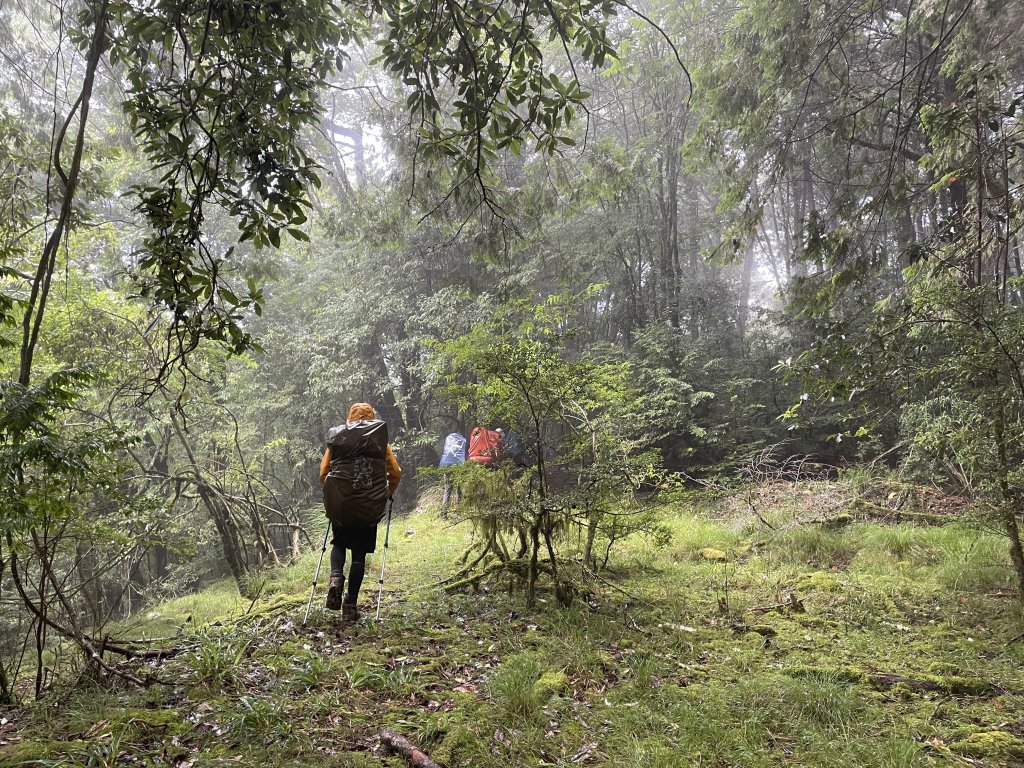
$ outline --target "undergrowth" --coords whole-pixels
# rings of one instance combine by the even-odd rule
[[[845,521],[838,527],[801,519],[805,496],[778,494],[765,523],[726,503],[669,510],[670,544],[628,539],[606,570],[566,609],[544,594],[536,609],[527,613],[522,595],[485,582],[476,592],[449,594],[437,586],[469,543],[473,531],[439,518],[434,508],[394,521],[380,624],[372,622],[372,589],[363,596],[364,620],[347,626],[317,604],[306,627],[300,624],[317,553],[307,554],[293,567],[263,574],[257,601],[242,599],[229,584],[155,607],[126,626],[135,636],[168,638],[183,651],[165,662],[135,662],[165,682],[140,690],[106,680],[60,677],[46,699],[5,715],[0,730],[0,766],[398,766],[402,759],[384,756],[375,737],[384,727],[398,731],[449,768],[562,765],[674,768],[678,766],[1011,766],[1024,757],[1024,619],[1000,536],[969,526]]]

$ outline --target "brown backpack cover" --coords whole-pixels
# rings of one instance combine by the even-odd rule
[[[327,435],[327,445],[330,452],[330,471],[322,488],[326,515],[334,527],[374,527],[384,518],[388,494],[388,487],[386,475],[386,457],[388,441],[388,430],[385,422],[376,419],[352,422],[332,428]]]

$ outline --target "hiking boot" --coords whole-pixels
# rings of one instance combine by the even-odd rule
[[[345,602],[341,605],[342,615],[342,619],[345,621],[356,621],[359,617],[359,611],[356,602]]]
[[[326,600],[326,608],[335,611],[342,607],[342,600],[344,589],[345,577],[340,575],[332,575],[329,583]]]

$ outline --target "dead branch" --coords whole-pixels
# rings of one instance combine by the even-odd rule
[[[95,663],[109,674],[119,677],[140,687],[145,687],[150,683],[127,671],[112,666],[104,660],[89,637],[83,633],[74,624],[70,629],[62,626],[45,615],[31,599],[23,585],[18,570],[17,554],[13,553],[10,561],[12,580],[24,603],[31,611],[39,621],[53,629],[63,636],[75,641],[89,660]]]
[[[886,689],[901,685],[914,690],[921,690],[935,692],[947,692],[956,695],[983,696],[995,693],[1000,690],[996,685],[980,680],[961,678],[948,678],[941,682],[933,680],[912,678],[895,674],[871,673],[866,676],[869,683],[874,687],[880,689]]]
[[[410,743],[407,739],[388,729],[384,729],[376,737],[387,751],[403,755],[412,768],[442,768],[431,759],[427,754]]]
[[[103,654],[108,651],[130,658],[157,659],[170,658],[185,649],[179,647],[164,649],[143,649],[130,647],[139,641],[121,641],[122,644],[110,643],[108,637],[98,641],[82,630],[74,620],[73,615],[69,616],[70,626],[64,626],[47,615],[35,603],[24,586],[21,576],[17,553],[12,553],[9,563],[12,580],[23,604],[27,607],[37,620],[57,632],[60,636],[74,641],[89,660],[95,663],[102,669],[109,674],[141,687],[146,687],[157,682],[164,682],[151,677],[141,678],[128,671],[112,665],[103,658]],[[51,584],[55,584],[52,574],[48,574]],[[73,611],[72,607],[63,603],[66,610]],[[58,599],[65,599],[58,591]]]

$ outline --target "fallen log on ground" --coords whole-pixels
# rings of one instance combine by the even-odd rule
[[[835,668],[806,666],[796,666],[785,671],[789,676],[799,678],[809,677],[839,682],[860,683],[881,691],[901,686],[912,690],[934,692],[957,696],[988,696],[1008,692],[1004,688],[985,680],[952,675],[939,676],[922,673],[916,673],[912,676],[861,669],[851,666],[844,666]]]

